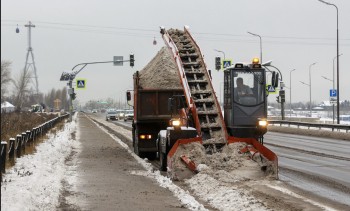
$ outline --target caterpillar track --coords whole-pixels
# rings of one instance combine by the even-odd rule
[[[191,108],[197,131],[201,136],[204,145],[214,144],[215,145],[226,144],[228,137],[220,106],[219,104],[211,82],[210,74],[209,74],[199,47],[194,40],[186,26],[184,30],[172,29],[167,30],[163,29],[161,31],[164,41],[172,52],[179,71],[179,75],[184,89],[185,95],[189,108]]]

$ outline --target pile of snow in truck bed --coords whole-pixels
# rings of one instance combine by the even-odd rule
[[[157,54],[139,73],[140,80],[139,81],[140,86],[145,89],[182,89],[178,72],[174,59],[170,51],[167,47],[163,47]]]

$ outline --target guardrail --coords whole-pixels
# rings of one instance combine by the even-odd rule
[[[63,119],[68,117],[69,115],[70,114],[66,114],[52,119],[32,129],[17,135],[16,138],[10,138],[8,142],[4,141],[1,141],[1,153],[0,157],[1,179],[2,182],[2,174],[5,173],[6,162],[9,158],[13,160],[22,156],[25,152],[25,148],[29,143],[33,143],[39,138],[43,136],[48,130],[52,128],[59,122]]]
[[[297,126],[298,128],[301,127],[299,126],[306,127],[309,129],[313,127],[313,128],[317,128],[321,129],[325,128],[330,129],[333,131],[337,130],[337,131],[341,130],[345,130],[347,134],[350,130],[350,125],[346,125],[330,124],[314,123],[298,122],[294,121],[276,120],[268,120],[268,123],[272,125],[279,124],[280,126],[284,125],[291,126]]]

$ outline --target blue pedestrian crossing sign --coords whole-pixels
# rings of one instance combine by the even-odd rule
[[[266,87],[266,91],[271,94],[276,94],[277,92],[277,91],[274,86],[270,85],[267,84]]]
[[[77,79],[76,82],[76,88],[79,89],[85,89],[86,87],[86,80],[84,79]]]
[[[231,66],[232,64],[232,60],[228,59],[224,59],[226,60],[223,60],[223,68],[226,68]]]
[[[335,89],[330,89],[330,97],[337,97],[337,90]]]

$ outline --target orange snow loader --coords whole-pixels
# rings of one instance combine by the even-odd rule
[[[278,179],[278,159],[276,154],[263,145],[263,136],[267,131],[267,120],[266,77],[265,70],[256,58],[249,64],[237,63],[223,68],[224,74],[224,100],[223,104],[224,118],[211,81],[211,75],[206,66],[200,49],[186,26],[183,30],[174,29],[166,30],[161,27],[161,33],[167,47],[170,52],[177,68],[178,74],[183,90],[183,94],[179,92],[170,97],[167,101],[167,105],[170,117],[168,126],[161,129],[158,133],[156,139],[156,146],[160,161],[160,170],[167,171],[169,176],[175,180],[181,180],[189,177],[198,172],[198,164],[205,160],[206,153],[212,155],[220,152],[226,147],[238,143],[244,143],[238,153],[249,154],[251,159],[257,162],[263,171],[268,171],[274,178]],[[245,85],[241,84],[242,79]]]

